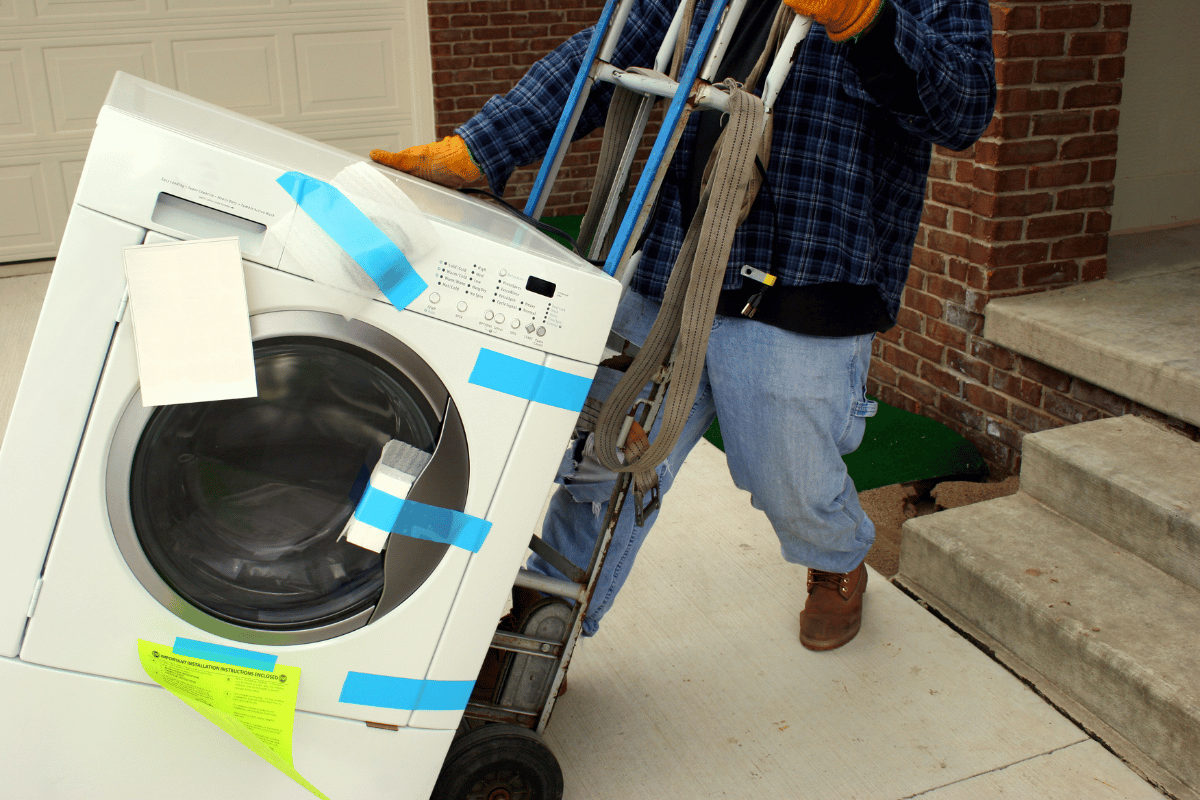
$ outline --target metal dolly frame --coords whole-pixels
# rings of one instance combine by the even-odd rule
[[[524,213],[534,218],[540,217],[581,115],[584,102],[597,81],[615,84],[643,96],[631,131],[624,147],[614,188],[627,183],[653,105],[660,97],[672,100],[607,255],[600,251],[616,218],[620,190],[610,189],[588,256],[605,259],[604,271],[628,284],[633,248],[646,224],[687,107],[726,109],[729,95],[712,81],[748,0],[714,0],[679,80],[615,68],[610,61],[635,0],[607,0],[528,200]],[[442,781],[460,762],[483,756],[511,760],[513,751],[539,763],[529,765],[533,774],[514,778],[540,780],[545,756],[553,757],[538,738],[547,726],[581,631],[616,524],[631,489],[631,473],[621,473],[609,501],[608,510],[586,569],[572,563],[533,533],[529,548],[568,577],[568,581],[552,578],[521,568],[513,585],[566,601],[553,637],[498,628],[490,648],[507,654],[494,697],[506,695],[518,701],[505,704],[471,699],[433,796],[437,800],[460,800]],[[798,45],[808,32],[812,21],[796,15],[783,39],[778,56],[765,75],[762,95],[768,114],[792,65]],[[670,28],[659,48],[653,69],[661,74],[670,62],[686,12],[687,0],[681,0]],[[661,370],[646,400],[641,401],[638,422],[648,432],[657,414],[670,366]],[[561,795],[561,773],[557,773],[558,782],[520,796],[557,800]],[[502,784],[505,776],[497,772],[495,788],[480,797],[509,798],[516,787]],[[636,347],[611,337],[608,352],[631,356]],[[498,757],[495,741],[507,735],[511,749]],[[639,522],[658,502],[657,493],[649,506],[636,509]],[[534,680],[512,692],[508,681],[524,682],[532,672]],[[515,673],[511,667],[519,662],[525,669]]]

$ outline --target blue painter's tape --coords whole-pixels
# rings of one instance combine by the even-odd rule
[[[368,486],[354,513],[355,518],[376,528],[409,537],[449,544],[474,553],[481,548],[491,527],[491,522],[456,511],[428,505],[394,496],[373,486]]]
[[[410,710],[439,710],[460,711],[466,708],[475,681],[431,681],[396,677],[357,672],[349,672],[344,682],[338,702],[376,707]]]
[[[427,284],[414,270],[402,251],[359,209],[339,191],[329,184],[301,173],[292,171],[281,176],[276,180],[296,201],[300,207],[344,250],[363,268],[393,305],[399,309],[405,308],[427,288]]]
[[[543,404],[574,411],[582,409],[592,382],[590,379],[489,350],[482,348],[469,378],[470,383]]]
[[[174,654],[237,666],[271,672],[275,667],[277,656],[264,653],[177,637],[172,648]]]

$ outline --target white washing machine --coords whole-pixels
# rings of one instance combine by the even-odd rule
[[[427,214],[443,245],[412,266],[430,287],[403,311],[379,299],[348,322],[329,288],[288,272],[286,221],[296,204],[275,180],[291,170],[327,181],[360,158],[135,78],[118,74],[101,113],[0,454],[0,504],[5,556],[0,562],[1,785],[10,797],[132,797],[311,796],[153,683],[139,665],[137,641],[200,643],[257,652],[302,669],[294,743],[296,769],[331,797],[426,798],[448,747],[583,400],[572,392],[534,394],[506,381],[504,370],[483,381],[475,370],[484,358],[532,370],[544,386],[589,384],[600,358],[620,291],[617,282],[518,219],[492,206],[387,170],[387,175]],[[257,398],[143,408],[121,250],[135,244],[233,235],[241,240],[259,394]],[[409,498],[491,523],[478,551],[393,534],[381,556],[337,539],[354,506],[353,484],[392,438],[433,454]]]

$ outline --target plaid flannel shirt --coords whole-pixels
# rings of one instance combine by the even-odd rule
[[[777,210],[775,215],[761,195],[735,236],[723,289],[741,287],[740,265],[747,264],[774,271],[783,286],[838,282],[877,286],[893,321],[900,305],[922,209],[932,143],[956,150],[968,148],[991,122],[996,93],[988,0],[886,0],[895,8],[894,51],[915,76],[918,102],[903,109],[884,107],[889,87],[874,82],[868,90],[849,56],[850,48],[867,46],[866,37],[858,43],[834,43],[816,23],[804,42],[775,106],[768,180]],[[588,27],[535,64],[508,94],[491,98],[479,113],[458,129],[495,190],[501,192],[512,170],[543,158],[593,31]],[[686,185],[696,127],[693,120],[682,136],[666,177],[632,288],[646,296],[661,298],[685,233],[680,187]],[[634,6],[613,58],[615,67],[650,65],[674,13],[675,0],[639,0]],[[598,84],[586,104],[575,137],[602,126],[612,87]],[[709,5],[700,0],[692,27],[692,41],[702,25]]]

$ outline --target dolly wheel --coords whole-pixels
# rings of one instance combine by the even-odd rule
[[[511,724],[488,724],[460,736],[452,743],[430,800],[561,800],[563,789],[563,777],[556,759],[535,731]]]

